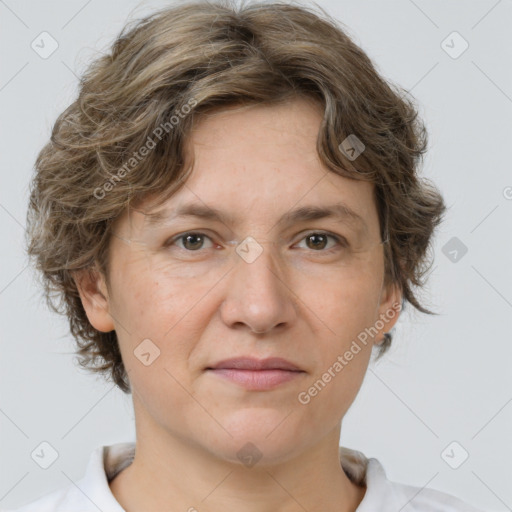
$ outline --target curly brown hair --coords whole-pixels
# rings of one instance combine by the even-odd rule
[[[92,62],[82,76],[77,99],[57,117],[50,140],[39,153],[30,185],[30,200],[27,215],[27,250],[41,276],[46,302],[53,311],[67,315],[77,345],[78,363],[91,371],[108,375],[126,393],[131,391],[115,332],[98,332],[88,320],[73,277],[77,271],[98,268],[109,282],[108,250],[113,224],[125,209],[152,195],[161,205],[187,181],[183,148],[195,122],[206,112],[237,104],[273,104],[298,95],[317,101],[323,108],[323,119],[317,140],[317,152],[327,169],[342,176],[373,182],[382,238],[390,241],[384,245],[386,283],[398,283],[402,292],[402,308],[408,302],[421,312],[435,314],[420,304],[412,289],[423,286],[430,264],[429,250],[433,233],[445,211],[444,201],[434,185],[417,173],[427,146],[427,133],[409,93],[381,77],[364,51],[353,42],[341,25],[322,10],[278,2],[235,5],[231,2],[193,1],[167,7],[124,26],[108,52]],[[356,160],[346,157],[339,144],[353,134],[366,146]],[[390,345],[391,335],[386,333],[385,343],[379,347],[379,358]]]

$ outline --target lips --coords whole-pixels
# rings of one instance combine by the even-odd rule
[[[223,369],[246,370],[251,370],[255,371],[262,370],[283,370],[299,372],[303,371],[295,364],[285,359],[277,357],[267,358],[262,360],[250,357],[239,357],[237,358],[233,358],[221,361],[212,366],[206,368],[207,370],[212,369]]]
[[[261,360],[249,357],[240,357],[221,361],[212,366],[205,369],[209,374],[251,391],[269,391],[303,376],[307,374],[295,364],[282,358],[273,357]]]

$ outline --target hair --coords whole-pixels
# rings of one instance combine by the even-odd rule
[[[37,155],[27,214],[27,252],[35,261],[49,308],[69,318],[70,331],[76,341],[79,365],[110,377],[124,393],[132,392],[120,352],[116,332],[99,332],[88,321],[74,278],[76,271],[99,269],[109,282],[109,246],[114,222],[128,208],[151,196],[159,206],[182,187],[190,171],[185,165],[185,146],[194,123],[205,113],[237,105],[272,104],[299,97],[315,100],[324,112],[316,143],[318,155],[328,170],[341,176],[373,182],[383,244],[386,282],[398,284],[402,293],[402,308],[407,302],[423,313],[435,314],[420,303],[412,288],[422,287],[431,263],[431,238],[446,209],[441,195],[430,181],[417,175],[427,144],[427,133],[411,97],[404,90],[381,77],[367,55],[334,20],[321,9],[282,3],[245,3],[194,1],[169,6],[125,25],[107,52],[93,60],[81,77],[77,98],[57,117],[50,139]],[[366,146],[357,159],[350,159],[339,146],[349,135],[354,135]],[[388,349],[392,336],[387,332],[378,357]]]

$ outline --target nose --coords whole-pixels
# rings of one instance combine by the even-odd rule
[[[241,328],[245,326],[254,333],[261,334],[269,332],[276,328],[283,329],[292,324],[297,315],[295,295],[290,287],[287,277],[287,272],[277,261],[272,251],[272,244],[261,243],[262,251],[253,261],[251,257],[244,260],[243,251],[239,251],[242,256],[237,256],[234,269],[228,274],[228,281],[226,285],[226,297],[221,306],[221,316],[226,325],[232,328]]]

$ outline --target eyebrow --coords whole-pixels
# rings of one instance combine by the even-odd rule
[[[358,224],[367,231],[367,225],[363,217],[343,202],[340,202],[332,205],[322,206],[310,205],[302,206],[287,212],[278,220],[277,225],[281,227],[300,222],[309,221],[327,218],[333,218],[355,224]],[[186,203],[174,209],[164,209],[154,212],[150,212],[144,213],[147,219],[147,223],[149,227],[156,227],[175,219],[191,217],[220,222],[230,226],[235,225],[235,219],[227,213],[217,209],[202,204],[194,203]]]

